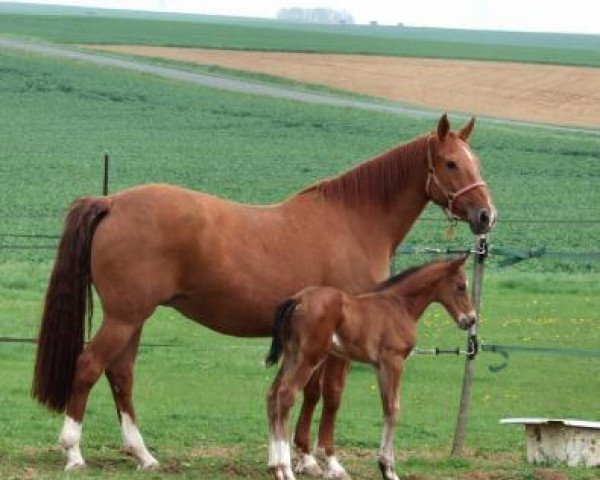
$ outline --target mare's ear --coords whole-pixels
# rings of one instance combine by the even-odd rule
[[[441,117],[438,123],[437,130],[437,134],[440,141],[444,141],[446,136],[450,129],[450,126],[447,115],[445,112]]]
[[[475,116],[472,116],[470,120],[458,133],[458,135],[463,141],[468,142],[469,139],[474,127],[475,123]]]

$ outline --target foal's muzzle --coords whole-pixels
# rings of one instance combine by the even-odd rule
[[[458,322],[457,322],[459,327],[464,330],[467,330],[474,325],[477,321],[477,317],[475,313],[473,312],[468,313],[470,314],[461,314],[459,317]]]

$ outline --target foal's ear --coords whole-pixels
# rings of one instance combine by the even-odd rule
[[[452,262],[452,268],[457,269],[463,266],[470,255],[471,254],[467,253]]]
[[[473,130],[475,123],[475,116],[472,116],[470,120],[458,133],[458,135],[463,141],[468,142],[470,136]]]
[[[446,113],[444,113],[441,117],[438,123],[437,130],[437,134],[440,141],[444,141],[445,138],[450,129],[450,126],[448,118]]]

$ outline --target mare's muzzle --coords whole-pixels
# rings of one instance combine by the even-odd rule
[[[477,235],[489,232],[495,225],[497,218],[496,210],[492,207],[491,209],[485,208],[471,207],[468,211],[468,222],[472,233]]]

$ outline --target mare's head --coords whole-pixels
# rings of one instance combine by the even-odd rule
[[[467,277],[464,267],[468,254],[456,260],[451,260],[440,263],[441,271],[441,278],[436,284],[435,300],[442,304],[461,329],[467,329],[477,322],[477,317],[468,292]]]
[[[473,152],[469,145],[469,139],[474,127],[475,121],[474,117],[460,130],[456,132],[450,130],[450,126],[446,113],[439,119],[437,131],[429,136],[427,142],[427,162],[428,174],[426,186],[426,193],[431,200],[445,209],[448,215],[468,222],[473,233],[478,234],[486,233],[494,226],[497,219],[497,212],[485,183],[482,178],[479,159]]]

